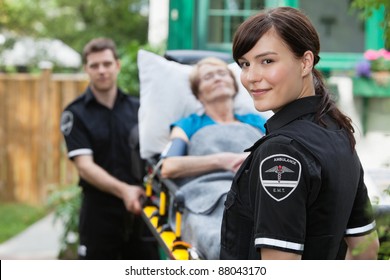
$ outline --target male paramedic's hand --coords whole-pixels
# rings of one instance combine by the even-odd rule
[[[249,154],[248,152],[244,153],[238,153],[240,154],[227,152],[225,153],[220,153],[220,159],[223,169],[236,173],[245,159],[246,159]]]
[[[138,215],[141,213],[142,209],[142,201],[145,196],[144,190],[141,188],[136,186],[128,185],[124,190],[122,194],[122,199],[125,205],[125,207],[128,211]]]
[[[134,185],[130,185],[124,182],[119,180],[111,175],[105,170],[94,162],[92,155],[81,155],[74,158],[74,162],[81,178],[82,178],[100,190],[106,192],[110,193],[116,196],[122,200],[127,210],[135,214],[140,214],[142,210],[142,206],[140,200],[141,197],[145,197],[145,194],[142,188]]]

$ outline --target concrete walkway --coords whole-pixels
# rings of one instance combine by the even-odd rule
[[[54,222],[54,215],[50,214],[29,227],[26,230],[5,242],[0,245],[0,260],[48,260],[57,259],[58,254],[60,251],[60,239],[63,229],[60,221]]]

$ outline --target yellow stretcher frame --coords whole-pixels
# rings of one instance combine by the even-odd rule
[[[174,206],[176,214],[176,229],[171,229],[169,225],[169,219],[167,211],[172,197],[177,202],[177,196],[178,187],[170,180],[162,178],[159,172],[159,162],[154,158],[146,159],[147,169],[147,174],[144,181],[147,195],[147,200],[143,209],[142,217],[160,244],[164,252],[172,259],[182,260],[193,259],[203,259],[196,249],[181,239],[181,218],[183,213],[184,205],[180,205],[181,202]],[[233,62],[231,55],[223,52],[203,50],[167,50],[164,56],[167,60],[174,61],[181,64],[192,65],[203,58],[208,57],[216,57],[229,63]]]
[[[155,162],[154,160],[147,160],[147,174],[144,181],[146,196],[146,201],[143,208],[142,217],[145,222],[155,237],[166,256],[172,260],[187,260],[200,259],[200,257],[195,248],[194,248],[188,243],[182,240],[181,235],[182,231],[181,227],[182,223],[182,216],[184,208],[184,197],[178,192],[178,188],[171,180],[162,178],[159,170],[160,164]],[[175,228],[172,229],[169,222],[169,218],[168,209],[173,207],[175,214]],[[170,205],[171,198],[173,197],[174,205]]]

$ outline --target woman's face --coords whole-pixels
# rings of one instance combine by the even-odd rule
[[[220,100],[222,98],[233,98],[236,92],[235,90],[234,81],[230,74],[228,70],[225,66],[219,65],[204,64],[200,66],[199,71],[199,80],[200,78],[198,99],[203,103],[208,103]]]
[[[314,88],[308,86],[308,81],[307,77],[311,77],[311,67],[308,67],[305,57],[297,59],[275,31],[271,29],[261,37],[253,48],[242,57],[238,61],[242,69],[241,76],[241,82],[250,94],[253,100],[255,107],[258,111],[264,111],[271,110],[276,112],[289,103],[297,99],[314,94]]]

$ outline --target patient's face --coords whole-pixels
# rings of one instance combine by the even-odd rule
[[[206,64],[199,67],[199,79],[200,77],[199,92],[198,99],[203,103],[212,102],[223,97],[229,97],[233,98],[235,94],[235,90],[234,81],[226,67],[221,65],[216,65]]]

